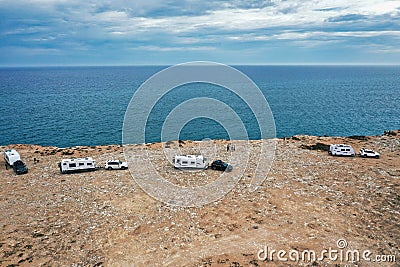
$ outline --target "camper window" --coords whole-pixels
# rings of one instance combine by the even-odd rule
[[[76,163],[71,163],[70,162],[69,167],[76,167]]]
[[[79,166],[83,166],[85,164],[83,163],[79,163]]]
[[[180,159],[177,159],[176,162],[179,163],[180,163]]]
[[[192,160],[191,164],[195,164],[194,160],[193,162]]]
[[[91,166],[93,164],[90,162],[86,164],[89,166]]]
[[[64,166],[68,164],[64,162],[63,164]]]
[[[186,161],[182,161],[182,164],[188,164],[188,162]]]

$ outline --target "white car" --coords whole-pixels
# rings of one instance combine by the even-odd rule
[[[127,162],[123,162],[119,160],[107,160],[105,165],[105,169],[110,170],[115,169],[119,169],[123,170],[128,168],[128,166]]]
[[[366,157],[375,158],[379,158],[380,156],[380,154],[379,153],[374,151],[374,150],[362,148],[359,153],[360,156],[366,158]]]

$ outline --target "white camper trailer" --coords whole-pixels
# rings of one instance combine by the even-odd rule
[[[335,156],[355,156],[355,152],[353,148],[349,145],[341,144],[331,144],[329,150],[329,154]]]
[[[206,158],[204,156],[200,155],[179,155],[175,156],[173,161],[174,165],[175,168],[184,169],[203,169],[207,168],[206,162]]]
[[[7,163],[11,166],[13,166],[14,162],[21,160],[20,155],[16,150],[12,149],[10,150],[6,150],[4,153],[4,158]]]
[[[86,171],[91,171],[96,170],[95,160],[94,160],[90,157],[86,158],[82,158],[64,159],[59,163],[60,172],[63,173],[81,172]]]

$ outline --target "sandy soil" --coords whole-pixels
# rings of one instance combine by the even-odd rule
[[[252,163],[258,162],[260,141],[251,141],[250,162],[244,172],[244,177],[223,199],[201,207],[185,208],[167,205],[154,199],[143,192],[132,177],[129,170],[115,171],[100,170],[92,172],[61,175],[56,164],[63,158],[92,156],[102,166],[107,159],[124,159],[123,149],[119,145],[88,147],[61,148],[30,145],[11,145],[0,149],[17,148],[30,170],[28,174],[17,176],[0,161],[0,266],[346,266],[400,266],[400,131],[397,135],[369,137],[364,140],[344,138],[300,136],[277,140],[275,158],[271,170],[263,184],[254,192],[249,192],[247,185],[253,174]],[[322,260],[300,261],[296,262],[279,260],[275,254],[272,259],[260,260],[258,252],[266,247],[270,250],[300,251],[315,250],[318,254],[324,249],[338,249],[337,242],[340,238],[346,240],[349,245],[341,250],[371,250],[373,259],[375,255],[395,255],[396,263],[369,262],[362,259],[354,264],[326,257]],[[146,148],[158,172],[172,183],[182,186],[199,186],[215,181],[221,173],[210,170],[189,173],[174,169],[164,155],[165,144],[135,145],[132,150]],[[358,157],[332,157],[325,151],[308,148],[316,144],[345,143],[352,145],[357,151],[362,147],[368,147],[381,152],[381,159],[366,159]],[[226,152],[227,141],[215,141],[215,156],[223,160],[229,160],[230,152]],[[167,146],[176,146],[188,153],[198,151],[198,143],[188,141],[183,143],[173,142]],[[40,161],[34,164],[33,157]]]

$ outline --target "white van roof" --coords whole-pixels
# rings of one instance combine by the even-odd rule
[[[332,146],[339,147],[352,147],[350,145],[344,144],[332,144]]]
[[[5,153],[10,159],[10,160],[13,159],[20,159],[20,154],[14,149],[8,149],[10,150],[6,150]]]
[[[66,159],[62,159],[62,162],[67,162],[82,161],[94,161],[93,158],[89,157],[85,157],[87,158],[78,158]]]
[[[201,155],[177,155],[174,157],[185,158],[203,158],[203,156]]]

